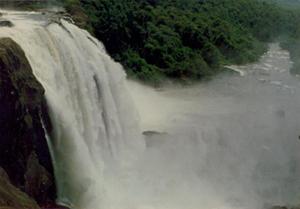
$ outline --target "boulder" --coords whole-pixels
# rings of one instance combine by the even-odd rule
[[[12,22],[8,20],[4,19],[1,18],[0,21],[0,27],[13,27],[14,26]]]

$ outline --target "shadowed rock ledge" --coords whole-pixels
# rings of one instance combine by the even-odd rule
[[[27,195],[15,187],[10,183],[9,178],[5,171],[1,168],[0,169],[0,208],[3,209],[39,209],[39,207],[35,201],[33,200]]]
[[[55,189],[53,173],[53,169],[41,117],[45,121],[50,121],[47,112],[46,104],[44,98],[44,90],[42,86],[33,75],[31,67],[21,47],[10,38],[2,38],[0,41],[0,166],[4,169],[13,185],[33,198],[41,205],[48,204],[54,202],[55,196]],[[0,184],[0,192],[2,187],[9,184]],[[50,127],[48,122],[46,127]]]

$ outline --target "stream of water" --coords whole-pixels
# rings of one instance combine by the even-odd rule
[[[211,81],[188,87],[169,85],[158,91],[126,79],[126,75],[122,67],[108,56],[102,44],[85,31],[64,20],[51,20],[45,14],[33,12],[1,11],[4,18],[12,22],[14,26],[1,28],[0,37],[11,37],[23,48],[35,74],[46,90],[46,97],[53,126],[53,131],[47,135],[53,157],[58,195],[57,201],[74,209],[181,209],[260,208],[280,204],[297,204],[300,199],[299,165],[300,133],[300,87],[299,79],[288,74],[291,64],[288,53],[280,48],[278,44],[271,44],[269,50],[258,63],[245,66],[230,66],[243,75],[222,75]]]

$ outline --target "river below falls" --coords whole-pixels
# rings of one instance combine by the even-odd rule
[[[142,205],[151,205],[155,208],[264,208],[274,205],[295,205],[299,203],[300,197],[300,143],[299,139],[300,131],[300,83],[298,77],[290,75],[289,70],[292,65],[288,52],[280,48],[278,43],[274,43],[258,62],[242,66],[229,66],[241,72],[243,76],[237,75],[221,75],[211,81],[187,87],[177,86],[167,86],[157,90],[142,85],[136,82],[128,81],[129,88],[139,113],[142,128],[145,132],[147,148],[145,155],[140,161],[137,170],[139,178],[131,182],[132,193],[137,192],[144,195],[139,198]],[[140,193],[135,188],[143,188]]]
[[[122,67],[111,59],[106,53],[102,44],[85,31],[64,20],[57,22],[58,18],[34,12],[1,11],[4,18],[12,22],[15,27],[1,29],[0,37],[10,37],[22,47],[30,63],[34,74],[44,87],[51,120],[54,126],[49,141],[54,164],[59,203],[65,204],[75,209],[224,209],[260,209],[275,205],[297,205],[300,199],[300,151],[300,115],[300,88],[299,78],[290,75],[289,70],[292,64],[288,52],[281,49],[278,44],[271,44],[268,52],[256,63],[243,66],[229,66],[242,75],[221,75],[211,81],[187,87],[170,85],[163,87],[159,91],[132,81],[125,82],[125,74]],[[146,150],[138,125],[139,123],[146,139]],[[130,99],[130,93],[140,116],[138,121],[135,107]]]

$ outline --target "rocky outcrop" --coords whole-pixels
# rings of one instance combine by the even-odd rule
[[[30,195],[30,196],[35,198],[35,200],[41,203],[43,203],[48,197],[47,198],[48,193],[47,192],[51,187],[53,183],[51,174],[39,163],[38,156],[33,152],[32,152],[27,161],[27,166],[25,176],[25,192]]]
[[[14,26],[12,22],[8,20],[1,18],[0,19],[0,27],[13,27]]]
[[[39,207],[36,202],[32,199],[26,194],[19,189],[18,189],[10,183],[9,178],[5,171],[1,168],[0,169],[0,208],[3,209],[39,209]]]
[[[66,11],[71,15],[72,19],[77,26],[81,28],[88,28],[88,17],[85,12],[79,5],[75,4],[70,4],[72,5],[67,6]]]
[[[43,116],[44,121],[49,121],[44,96],[44,90],[42,86],[33,75],[30,65],[23,51],[18,44],[9,38],[2,38],[0,41],[0,166],[5,170],[9,177],[12,184],[23,191],[27,193],[41,204],[48,202],[52,202],[55,198],[55,189],[51,159],[48,148],[45,133],[41,119]]]

